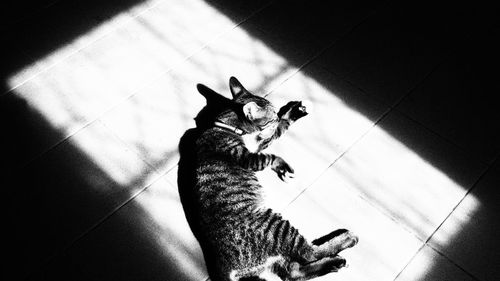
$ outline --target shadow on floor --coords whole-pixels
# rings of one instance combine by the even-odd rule
[[[142,0],[106,1],[53,0],[29,1],[3,3],[8,9],[2,9],[1,27],[3,39],[2,63],[0,74],[0,122],[3,133],[0,139],[1,155],[1,185],[4,191],[4,202],[2,206],[6,219],[4,256],[8,259],[2,276],[8,276],[9,280],[98,280],[100,276],[87,276],[72,259],[64,254],[64,250],[130,197],[132,187],[145,186],[144,178],[139,178],[129,186],[120,186],[83,152],[69,141],[60,142],[65,136],[55,128],[24,100],[11,93],[6,81],[11,74],[85,33],[117,14],[139,4]],[[168,259],[169,253],[163,250],[145,229],[143,221],[148,217],[142,207],[129,203],[127,216],[116,220],[117,228],[110,232],[109,242],[102,246],[97,257],[88,257],[94,260],[124,258],[129,266],[114,269],[115,274],[113,280],[187,280],[187,275]],[[137,249],[131,245],[141,245]]]
[[[366,93],[366,98],[378,100],[393,109],[388,117],[397,114],[425,128],[422,134],[414,131],[405,124],[383,119],[379,126],[466,190],[473,190],[481,181],[487,168],[498,163],[500,152],[499,102],[496,96],[500,89],[496,81],[497,67],[500,62],[498,38],[500,34],[500,25],[495,15],[499,9],[484,3],[473,5],[428,3],[404,4],[393,1],[337,1],[333,2],[317,1],[297,2],[275,1],[263,11],[240,26],[297,67],[307,65],[301,71],[326,87],[336,89],[331,75],[325,75],[325,70],[339,79],[346,81]],[[220,0],[205,0],[225,14],[234,19],[244,7],[238,1]],[[419,277],[423,280],[435,280],[449,277],[441,262],[450,263],[445,259],[440,258]],[[470,237],[461,232],[453,234],[447,246],[451,252],[460,253],[455,246],[461,243],[476,243],[477,238],[470,241],[461,237]],[[343,99],[350,106],[370,118],[374,117],[364,100]],[[458,270],[475,280],[479,277],[478,271],[489,262],[485,261],[477,267],[462,263]],[[483,229],[488,222],[479,223],[471,222],[462,230]],[[440,150],[434,139],[438,139],[448,147],[451,143],[452,150]],[[497,243],[486,242],[481,245],[496,247]],[[484,205],[481,210],[491,210],[493,206]],[[495,173],[494,169],[489,169],[488,177]],[[451,263],[461,263],[463,259],[459,258]],[[461,253],[467,256],[470,251]]]
[[[95,226],[130,198],[137,189],[146,186],[147,171],[127,186],[117,183],[69,139],[57,145],[41,157],[33,158],[64,137],[22,100],[12,95],[5,95],[0,98],[0,118],[1,126],[5,133],[0,141],[2,149],[2,160],[1,185],[4,190],[4,201],[2,205],[4,212],[5,243],[4,254],[7,258],[4,274],[11,280],[168,280],[191,280],[189,273],[182,270],[172,261],[175,253],[161,245],[153,229],[160,229],[140,205],[132,201],[127,204],[126,212],[116,212],[111,223],[107,223],[105,228],[96,228],[103,233],[97,242],[80,251],[84,256],[73,257],[65,251],[92,229],[92,234],[96,233]],[[86,271],[80,267],[93,266],[92,273],[97,275],[88,276]],[[169,236],[168,230],[162,230],[163,235]]]
[[[320,53],[319,61],[325,59],[321,64],[316,61],[303,69],[304,73],[314,78],[327,88],[332,84],[331,76],[324,75],[325,70],[356,86],[366,93],[367,98],[377,100],[401,111],[410,118],[422,123],[458,146],[472,158],[490,164],[500,155],[500,128],[494,120],[499,120],[496,98],[499,88],[495,80],[496,66],[500,60],[497,50],[499,46],[495,39],[499,34],[499,26],[494,16],[496,9],[486,6],[452,5],[432,5],[432,9],[422,3],[413,7],[385,1],[341,1],[330,3],[322,1],[294,2],[274,1],[271,5],[241,26],[297,67],[308,63]],[[432,109],[421,108],[415,113],[399,105],[407,103],[411,106],[413,95],[428,95],[425,91],[433,91],[434,87],[441,91],[432,92],[436,107]],[[393,136],[438,167],[443,166],[418,143],[426,140],[405,139],[404,135],[387,128]],[[220,0],[205,0],[231,18],[236,18],[245,6],[238,1]],[[378,33],[391,37],[378,38],[383,42],[370,41],[360,24],[371,20],[383,30]],[[373,118],[369,108],[363,108],[364,100],[343,99],[349,106]],[[400,88],[394,97],[386,97],[375,79],[381,79],[389,90],[395,89],[391,84],[398,84]],[[451,128],[432,127],[425,123],[445,116]],[[353,60],[344,61],[329,54],[332,50]],[[460,175],[444,167],[446,173],[461,183]],[[422,69],[417,75],[403,76],[412,67]],[[349,51],[343,45],[351,46],[357,43],[363,46]],[[432,77],[442,71],[450,72],[446,77]],[[366,76],[366,81],[361,81],[360,75]],[[325,46],[330,46],[329,50],[322,52]],[[376,19],[384,15],[391,18]],[[402,78],[412,79],[401,83]],[[489,148],[485,151],[479,151],[485,146]],[[377,66],[377,73],[370,71]],[[402,65],[411,62],[410,67]],[[344,68],[351,63],[351,69]],[[444,83],[448,88],[440,88]],[[454,141],[454,137],[464,139]],[[432,81],[440,78],[444,81]]]
[[[60,132],[50,126],[47,121],[22,100],[10,95],[2,95],[0,102],[0,120],[4,133],[1,138],[2,156],[2,185],[7,193],[3,204],[8,222],[6,243],[10,244],[5,255],[8,259],[6,276],[14,276],[9,280],[21,280],[28,276],[33,280],[90,280],[97,277],[84,276],[82,271],[60,252],[109,212],[117,207],[117,203],[94,191],[100,186],[114,189],[121,194],[114,199],[122,199],[130,196],[128,189],[116,183],[79,149],[68,142],[58,146],[43,158],[31,160],[63,137]],[[3,20],[8,23],[2,29],[5,34],[6,49],[2,53],[1,79],[5,80],[10,74],[50,52],[123,10],[141,2],[137,0],[119,1],[55,1],[48,0],[15,7]],[[304,6],[277,1],[264,12],[275,15],[258,17],[244,26],[250,33],[259,38],[297,67],[302,65],[321,51],[325,45],[332,44],[354,29],[364,20],[386,4],[373,1],[358,2],[349,4],[344,0],[333,9],[324,5],[331,4],[318,1]],[[129,222],[146,218],[140,206],[131,206],[135,219],[124,217],[118,222],[120,235],[126,235],[127,245],[143,245],[140,249],[121,250],[128,246],[119,243],[107,245],[112,249],[108,253],[126,254],[130,259],[131,267],[117,269],[124,274],[112,280],[135,280],[148,277],[152,280],[186,280],[185,273],[166,261],[165,256],[156,251],[158,247],[150,236],[140,226]],[[456,38],[474,38],[475,26],[484,22],[480,13],[470,15],[462,20],[456,17],[457,13],[446,13],[446,7],[434,7],[433,21],[426,21],[424,28],[420,29],[421,21],[411,25],[414,36],[423,42],[439,43],[439,34],[426,32],[436,26],[444,25],[457,35],[430,48],[449,50],[463,43]],[[476,105],[473,109],[466,103],[453,103],[457,100],[447,92],[440,99],[452,113],[466,112],[477,120],[498,120],[491,112],[498,112],[497,107],[490,103],[491,94],[498,93],[488,75],[479,75],[482,97],[471,96]],[[442,165],[441,160],[425,154],[425,140],[409,139],[395,131],[389,130],[395,137],[425,157],[437,167],[447,171],[449,176],[460,182],[460,175]],[[253,5],[262,5],[263,1],[258,2],[248,1],[211,0],[207,2],[218,8],[230,17],[235,17]],[[357,70],[344,74],[337,68],[338,74],[355,84],[358,78],[368,74],[362,70],[372,70],[371,66],[359,61],[337,61],[344,66],[350,63],[357,65]],[[442,53],[430,52],[427,58],[433,61],[427,65],[420,78],[405,86],[407,91],[394,99],[402,98],[443,60],[434,56]],[[497,127],[483,129],[491,133],[474,140],[474,145],[481,146],[482,141],[500,144]],[[488,74],[488,57],[483,57],[474,67]],[[317,74],[312,66],[307,73],[324,85],[328,85],[329,80]],[[465,133],[478,124],[473,123],[455,124],[458,129]],[[498,157],[498,147],[491,147],[493,157],[481,160],[489,164]],[[376,78],[386,79],[395,73],[382,71]],[[491,55],[491,51],[483,54],[481,46],[476,46],[472,54]],[[420,16],[421,10],[404,11],[414,17]],[[39,7],[51,5],[47,12],[38,13]],[[18,21],[18,14],[27,15],[28,20]],[[0,90],[3,94],[9,89],[3,83]],[[463,13],[470,7],[455,7]],[[367,83],[365,91],[370,92],[372,83]],[[79,221],[77,227],[67,221]],[[49,266],[44,269],[40,267],[48,262]],[[464,26],[469,32],[463,34]],[[381,97],[383,101],[392,100]]]
[[[48,0],[36,1],[32,0],[20,1],[8,0],[4,5],[8,8],[2,9],[0,31],[2,32],[3,50],[1,54],[2,64],[0,76],[6,76],[48,54],[74,39],[108,20],[117,14],[143,2],[143,0],[127,0],[123,1],[111,0],[102,1],[92,0],[88,1],[74,0]]]

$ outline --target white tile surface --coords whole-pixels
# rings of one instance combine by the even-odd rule
[[[335,176],[388,216],[394,219],[424,241],[432,234],[463,197],[470,186],[457,183],[452,176],[457,175],[472,184],[479,176],[484,166],[461,155],[459,151],[415,123],[396,113],[391,113],[366,135],[333,166]],[[450,171],[445,172],[440,168],[453,167]],[[408,146],[398,140],[408,141]],[[391,129],[392,135],[384,129]],[[430,158],[423,157],[430,154]],[[417,142],[417,146],[412,145]]]
[[[362,26],[340,45],[331,49],[301,71],[286,58],[249,31],[251,22],[239,24],[206,2],[199,0],[158,1],[142,2],[21,70],[7,79],[8,87],[42,115],[60,136],[45,148],[71,137],[37,163],[74,164],[64,176],[48,167],[40,167],[44,180],[58,184],[43,195],[65,205],[64,212],[59,211],[57,204],[49,204],[54,215],[43,219],[63,218],[52,230],[61,230],[62,241],[71,241],[76,236],[85,234],[67,253],[71,263],[89,280],[130,280],[170,278],[186,280],[204,280],[207,276],[199,247],[186,223],[176,188],[177,144],[183,132],[194,125],[193,118],[204,105],[204,98],[196,92],[196,83],[202,83],[229,97],[228,78],[236,75],[250,91],[267,96],[278,107],[290,100],[307,101],[309,115],[292,126],[291,130],[269,149],[289,162],[296,172],[293,181],[282,183],[270,170],[259,173],[268,204],[285,215],[310,240],[339,228],[347,228],[360,235],[360,244],[343,252],[350,265],[339,273],[328,275],[317,280],[393,280],[402,271],[396,280],[469,280],[471,276],[481,280],[496,280],[498,275],[497,234],[494,189],[498,184],[495,167],[481,182],[479,186],[454,209],[482,172],[485,166],[420,125],[393,111],[374,126],[389,108],[367,98],[360,88],[369,92],[372,98],[391,102],[417,83],[440,58],[432,55],[420,61],[406,44],[407,32],[391,25],[394,19],[376,18]],[[321,70],[313,69],[318,65],[351,79],[351,84]],[[372,39],[374,33],[385,38],[374,46],[357,43]],[[432,50],[434,45],[418,37],[415,42]],[[400,61],[409,61],[416,69],[399,68]],[[324,48],[306,40],[301,43],[313,49]],[[131,202],[127,201],[150,183],[154,183]],[[81,218],[68,211],[68,205],[85,215]],[[420,247],[441,224],[428,246]],[[297,45],[296,55],[310,58],[312,54],[299,54],[302,45]],[[279,6],[275,5],[264,17],[273,15]],[[285,37],[296,38],[294,33],[273,42],[286,42]],[[117,212],[102,222],[111,209]],[[302,36],[306,38],[311,34],[301,28]],[[51,245],[43,245],[50,256]],[[88,226],[99,224],[87,234]],[[425,99],[418,106],[426,109]],[[342,65],[327,65],[339,60]],[[347,17],[349,27],[355,20]],[[377,53],[390,60],[388,64]],[[68,183],[77,190],[65,188]],[[405,106],[412,107],[411,99]]]
[[[309,241],[327,234],[336,229],[341,228],[349,229],[359,236],[359,243],[351,249],[344,250],[340,255],[346,258],[350,266],[334,274],[327,275],[317,280],[393,280],[402,268],[418,250],[423,243],[397,222],[386,216],[357,194],[336,176],[334,169],[329,169],[324,175],[309,188],[301,196],[285,209],[284,215]]]

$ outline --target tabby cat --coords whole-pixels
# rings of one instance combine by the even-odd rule
[[[187,219],[193,232],[202,248],[209,275],[212,281],[279,280],[306,280],[338,270],[346,265],[345,259],[337,255],[340,251],[353,246],[358,242],[358,238],[349,231],[340,229],[309,243],[289,222],[268,208],[262,207],[261,188],[255,173],[269,167],[283,180],[293,173],[293,169],[281,157],[261,152],[274,140],[281,136],[291,124],[308,114],[301,102],[293,101],[280,108],[277,113],[269,101],[247,91],[236,78],[230,77],[229,84],[233,99],[229,99],[200,84],[196,87],[207,100],[207,104],[196,117],[196,127],[185,132],[179,144],[180,157],[178,175],[178,188]]]

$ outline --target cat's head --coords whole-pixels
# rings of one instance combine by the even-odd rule
[[[243,87],[243,86],[235,77],[231,77],[229,81],[229,87],[235,103],[241,105],[241,109],[240,120],[242,117],[242,120],[248,133],[259,131],[262,138],[266,138],[272,135],[276,129],[279,119],[275,108],[270,101],[264,98],[253,94]]]
[[[198,127],[202,124],[207,125],[212,124],[216,121],[241,129],[246,134],[259,133],[260,138],[264,139],[273,135],[277,127],[279,120],[275,107],[267,99],[253,94],[244,87],[234,76],[229,79],[229,87],[232,95],[232,99],[228,99],[222,96],[205,86],[199,84],[197,88],[202,95],[206,97],[207,101],[207,105],[196,118]],[[209,112],[212,114],[207,114]]]

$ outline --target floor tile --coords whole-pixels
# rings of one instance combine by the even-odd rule
[[[242,14],[239,19],[233,20],[221,11],[211,5],[209,1],[187,0],[189,1],[164,1],[136,18],[137,23],[142,25],[144,29],[151,33],[155,36],[159,43],[172,49],[162,51],[168,53],[178,52],[179,55],[185,53],[187,57],[200,49],[210,42],[215,40],[223,34],[229,31],[239,24],[239,21],[251,14],[251,9]],[[158,49],[158,53],[161,53],[161,49]],[[258,6],[257,0],[254,5]],[[238,1],[234,1],[236,5]]]
[[[384,1],[356,1],[329,3],[322,1],[275,1],[270,5],[243,24],[243,27],[253,35],[264,41],[268,46],[285,57],[291,63],[300,66],[319,52],[340,38],[362,21]]]
[[[500,47],[496,39],[500,34],[500,28],[496,28],[466,45],[437,69],[420,85],[408,96],[401,103],[397,108],[409,116],[462,148],[472,155],[479,155],[485,162],[490,162],[500,154],[500,126],[497,121],[500,117],[497,111],[499,104],[496,94],[500,89],[496,80],[496,68],[500,62],[500,57],[497,51]]]
[[[69,251],[67,255],[77,268],[92,280],[192,280],[201,281],[207,277],[201,250],[186,221],[176,188],[162,178],[155,182],[136,198],[122,208],[92,232],[73,246]]]
[[[286,208],[283,214],[309,241],[327,234],[336,229],[343,228],[349,229],[359,236],[359,243],[354,247],[339,254],[345,258],[350,267],[314,280],[393,280],[404,266],[418,250],[423,243],[412,234],[404,229],[400,224],[380,212],[367,201],[362,198],[347,185],[339,180],[334,169],[330,169],[310,187],[296,200]]]
[[[21,168],[66,137],[68,133],[53,127],[44,116],[39,113],[36,109],[32,108],[26,100],[18,97],[13,94],[0,96],[0,119],[3,135],[0,139],[0,146],[2,149],[2,156],[1,161],[3,169],[1,173],[7,175]]]
[[[500,271],[498,265],[500,261],[500,244],[497,239],[500,234],[500,226],[497,219],[500,212],[499,204],[500,194],[497,189],[500,183],[500,162],[497,162],[481,179],[474,188],[447,219],[430,240],[430,244],[441,252],[447,257],[480,280],[498,280],[500,277]],[[450,236],[449,232],[456,232],[457,235]]]
[[[270,185],[287,186],[281,190],[293,190],[291,196],[304,188],[327,167],[337,157],[374,124],[375,120],[383,114],[386,108],[340,79],[321,69],[305,68],[304,73],[311,74],[322,79],[321,84],[304,74],[298,73],[281,85],[278,81],[284,77],[270,83],[276,85],[272,94],[267,97],[279,107],[291,100],[307,100],[313,107],[310,115],[296,123],[288,134],[274,146],[284,148],[271,150],[297,164],[297,178],[305,179],[293,183],[294,188],[290,189],[290,185],[277,182],[274,173],[262,173],[263,180]],[[205,63],[204,51],[185,62],[184,68],[172,70],[119,106],[107,114],[101,119],[107,127],[144,157],[149,163],[158,168],[163,165],[171,168],[177,161],[177,149],[178,141],[186,129],[194,126],[193,118],[204,105],[204,98],[195,91],[196,76],[202,81],[224,79],[216,73],[203,78],[199,70],[199,63]],[[241,81],[250,91],[260,94],[259,90],[255,91],[253,85],[259,80],[248,72]],[[220,93],[228,97],[227,82],[215,83],[215,89],[221,88]],[[228,69],[234,68],[235,61],[230,60],[212,66],[207,63],[206,68],[224,65]],[[322,130],[323,123],[331,125],[335,130]],[[304,144],[314,143],[314,146]]]
[[[340,75],[370,94],[391,104],[406,94],[422,80],[442,59],[450,49],[461,43],[463,39],[479,28],[486,26],[492,22],[494,17],[490,8],[481,6],[473,7],[469,5],[443,5],[420,3],[413,5],[404,4],[399,2],[393,2],[373,16],[336,44],[323,55],[320,60],[324,67],[334,73]],[[463,21],[463,17],[477,19],[469,21]]]
[[[226,0],[135,0],[98,2],[92,1],[60,1],[42,13],[31,13],[40,3],[24,11],[33,16],[1,27],[9,46],[2,58],[0,105],[2,165],[0,181],[6,195],[4,207],[7,220],[7,275],[14,271],[16,280],[207,280],[203,255],[186,222],[176,186],[177,142],[206,101],[195,89],[200,82],[229,97],[228,78],[236,75],[250,91],[266,96],[278,106],[290,100],[303,100],[309,113],[267,151],[284,157],[296,171],[295,179],[283,184],[270,169],[259,173],[268,205],[281,212],[310,240],[340,227],[351,229],[361,237],[359,245],[343,253],[351,267],[317,280],[393,280],[401,272],[396,280],[498,280],[498,203],[499,147],[496,104],[489,100],[499,89],[494,83],[496,76],[498,27],[489,28],[499,12],[485,4],[470,5],[408,4],[362,1],[335,4],[334,10],[319,1],[286,2],[279,0],[236,1]],[[410,92],[392,112],[389,108]],[[322,56],[314,56],[334,42]],[[429,243],[422,247],[432,233]]]
[[[391,112],[332,166],[339,181],[343,182],[384,213],[393,218],[423,241],[429,237],[459,202],[485,169],[485,165],[476,159],[470,158],[456,147],[440,138],[416,123],[395,112]]]
[[[153,166],[163,170],[171,168],[177,161],[177,150],[178,142],[185,130],[194,127],[194,118],[206,103],[205,98],[197,92],[196,84],[201,83],[217,91],[222,95],[229,97],[228,81],[230,76],[236,75],[249,90],[259,94],[263,94],[281,83],[297,70],[290,66],[281,57],[274,53],[259,41],[252,38],[241,28],[235,28],[193,56],[178,65],[173,69],[156,78],[150,83],[139,90],[132,96],[101,117],[101,121],[122,140]],[[262,64],[255,68],[254,62],[262,59]]]
[[[65,59],[63,63],[52,66],[49,71],[45,71],[37,74],[26,82],[16,88],[11,94],[23,99],[35,110],[46,118],[49,123],[56,129],[62,131],[65,136],[70,135],[79,130],[89,122],[93,120],[117,101],[126,97],[132,93],[121,88],[115,84],[108,83],[102,74],[102,70],[97,65],[93,64],[84,56],[74,55]],[[11,83],[16,83],[14,77]]]
[[[248,90],[257,94],[265,94],[291,76],[298,70],[279,54],[270,49],[263,41],[258,38],[252,36],[241,26],[238,27],[211,42],[201,51],[192,56],[185,64],[180,65],[173,71],[171,75],[175,75],[179,80],[195,85],[201,83],[224,95],[230,97],[228,86],[229,77],[233,76],[237,77]]]
[[[71,243],[156,177],[154,171],[134,153],[130,151],[107,131],[103,125],[96,123],[75,135],[12,176],[10,182],[3,181],[2,186],[6,187],[5,196],[8,200],[5,213],[11,230],[8,234],[14,247],[6,247],[10,262],[22,268],[19,272],[28,274]],[[12,265],[12,270],[20,269]]]
[[[292,125],[289,131],[269,147],[266,151],[280,156],[288,162],[295,170],[295,178],[286,183],[279,182],[273,172],[262,173],[261,181],[263,185],[273,187],[274,196],[270,192],[268,195],[274,197],[274,206],[283,206],[300,191],[306,188],[341,155],[362,136],[371,129],[377,119],[386,111],[386,107],[374,101],[348,84],[334,76],[323,71],[323,78],[327,77],[328,83],[321,83],[306,74],[321,71],[321,70],[312,71],[307,68],[289,79],[274,90],[267,98],[279,108],[289,101],[303,101],[309,114]],[[369,113],[365,115],[357,111],[362,110]],[[349,105],[356,104],[355,108]]]
[[[122,20],[130,18],[125,12],[127,9],[144,2],[139,0],[129,0],[125,1],[111,1],[104,3],[100,3],[96,1],[59,1],[47,8],[42,13],[37,13],[11,28],[18,34],[16,43],[20,45],[30,56],[33,62],[40,59],[54,58],[54,52],[58,54],[57,58],[60,60],[62,53],[67,53],[72,52],[93,41],[102,36],[103,31],[106,31],[111,28],[122,23]]]
[[[437,280],[448,281],[461,280],[466,281],[471,280],[477,280],[459,268],[446,258],[441,255],[428,246],[424,246],[399,276],[396,281],[410,280],[414,281],[421,280]]]
[[[29,105],[47,118],[49,123],[59,131],[62,131],[62,139],[56,140],[54,144],[75,132],[162,75],[175,65],[181,63],[212,39],[218,35],[232,29],[235,24],[206,4],[197,1],[159,4],[138,15],[135,20],[130,19],[124,24],[113,23],[116,18],[93,31],[82,36],[71,44],[60,49],[14,75],[8,79],[8,88],[16,88],[12,93],[25,99]],[[212,24],[206,25],[194,22],[178,13],[185,12],[199,11],[198,20],[202,21],[210,19]],[[171,42],[167,39],[176,34],[181,34],[185,37],[176,36],[176,40]],[[164,21],[177,19],[175,25]],[[108,25],[116,25],[114,30]],[[164,25],[171,28],[159,28]],[[195,90],[195,82],[191,86]]]
[[[200,50],[209,42],[234,28],[236,24],[231,21],[225,16],[202,1],[191,0],[189,1],[167,1],[154,6],[118,28],[112,33],[88,47],[82,51],[88,60],[96,64],[102,72],[102,75],[119,87],[131,92],[136,91],[140,86],[152,81],[159,76],[175,67]]]
[[[174,76],[166,75],[154,83],[150,84],[135,95],[119,105],[114,109],[102,116],[101,121],[109,129],[129,147],[153,167],[162,173],[167,171],[178,163],[178,148],[179,140],[187,129],[194,127],[194,118],[204,105],[203,97],[196,92],[196,85],[186,85],[177,81]]]

